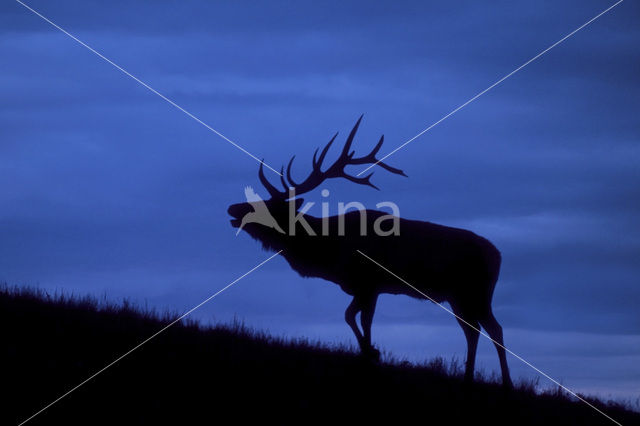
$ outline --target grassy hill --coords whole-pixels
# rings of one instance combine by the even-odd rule
[[[463,384],[458,369],[439,360],[420,366],[403,363],[369,364],[348,350],[277,338],[249,330],[239,325],[204,327],[192,322],[182,322],[169,329],[26,424],[48,424],[229,424],[233,423],[286,424],[504,424],[520,425],[539,424],[614,425],[585,404],[571,400],[560,392],[536,394],[531,383],[520,383],[514,392],[504,392],[500,386],[485,380],[470,387]],[[0,289],[0,319],[2,386],[0,424],[18,424],[172,321],[177,316],[139,309],[128,304],[116,305],[101,303],[94,299],[50,296],[38,291],[5,287]],[[589,400],[623,425],[640,424],[640,416],[619,403]]]

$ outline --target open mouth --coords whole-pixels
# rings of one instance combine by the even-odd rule
[[[237,228],[239,227],[241,223],[241,219],[231,219],[230,221],[231,225],[235,228]]]

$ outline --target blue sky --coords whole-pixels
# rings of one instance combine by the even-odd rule
[[[640,126],[637,118],[640,105],[640,7],[628,0],[390,158],[388,162],[406,171],[408,179],[377,170],[373,179],[381,192],[338,181],[327,184],[334,214],[338,201],[360,201],[369,207],[386,200],[397,202],[402,216],[468,228],[492,240],[503,253],[503,268],[494,299],[494,312],[505,328],[506,346],[574,390],[636,399],[640,394],[640,321],[638,314],[640,263]],[[246,234],[236,237],[225,212],[229,204],[243,201],[243,187],[250,184],[265,195],[257,179],[257,163],[15,2],[3,2],[0,13],[0,280],[81,294],[90,293],[118,300],[123,297],[178,311],[190,308],[269,256]],[[295,176],[304,175],[314,149],[338,131],[345,135],[361,113],[366,114],[355,147],[366,152],[384,133],[388,152],[609,6],[609,1],[565,2],[344,2],[328,3],[156,2],[30,1],[31,6],[268,163],[278,166],[297,153]],[[353,343],[342,314],[349,300],[333,283],[299,278],[282,259],[274,260],[195,313],[203,321],[243,319],[246,324],[288,336],[304,336],[328,342]],[[375,343],[397,356],[419,361],[436,355],[464,358],[464,336],[453,318],[435,306],[403,297],[383,296],[379,304],[373,331]],[[486,341],[480,345],[479,363],[487,370],[498,368],[493,347]],[[515,377],[535,374],[511,357]],[[320,201],[319,192],[305,198]]]

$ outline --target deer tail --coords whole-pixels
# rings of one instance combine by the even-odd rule
[[[485,261],[487,266],[488,280],[487,284],[488,286],[488,291],[489,301],[491,301],[495,287],[499,277],[502,259],[500,251],[491,243],[487,240],[488,246],[485,252]]]

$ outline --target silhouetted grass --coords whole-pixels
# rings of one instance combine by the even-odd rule
[[[348,347],[323,345],[302,339],[284,339],[247,328],[242,323],[205,327],[193,321],[181,321],[26,424],[214,424],[223,423],[380,424],[422,423],[427,424],[614,424],[584,404],[572,400],[559,389],[538,394],[536,381],[520,381],[513,392],[506,392],[497,383],[497,377],[479,377],[480,382],[466,387],[462,381],[462,364],[458,359],[448,362],[440,357],[418,366],[386,355],[384,364],[373,365],[364,361]],[[178,313],[160,312],[127,302],[115,304],[89,297],[75,297],[22,288],[0,287],[0,319],[2,382],[5,395],[2,399],[0,424],[18,424],[178,317]],[[590,397],[590,402],[624,425],[640,424],[640,416],[621,403],[605,402]]]

